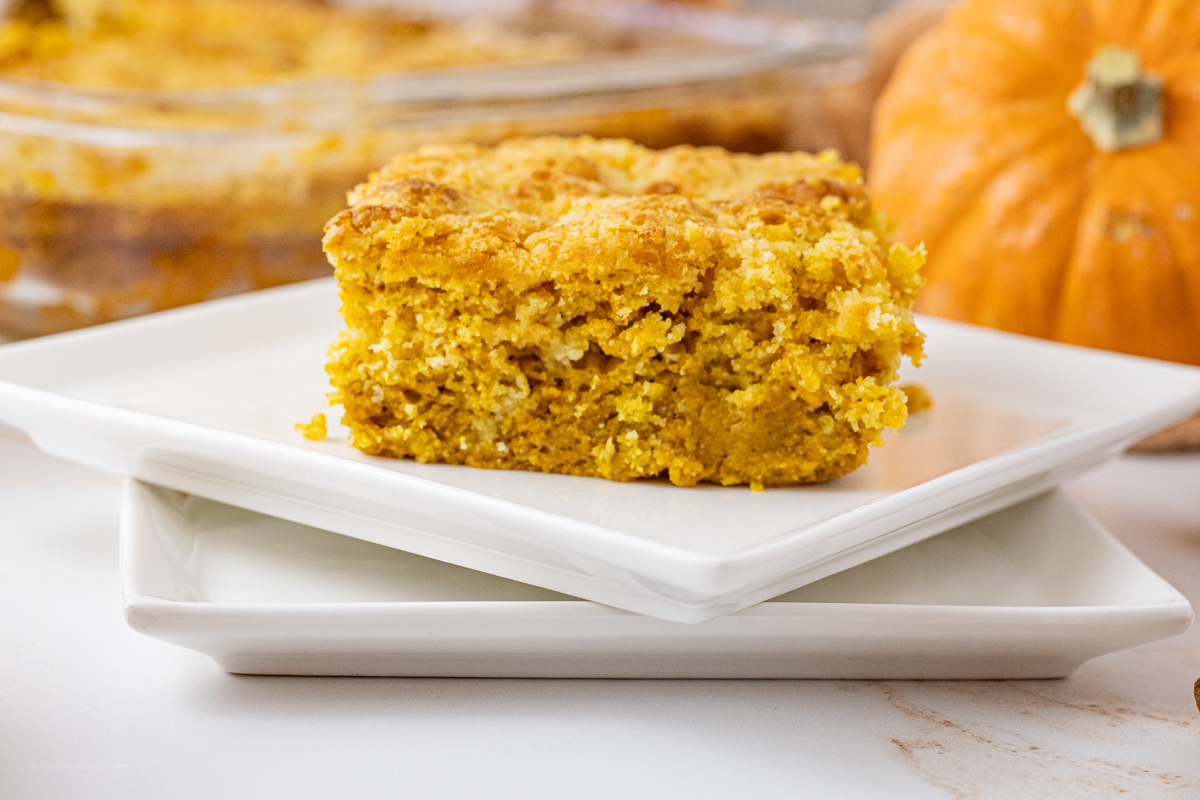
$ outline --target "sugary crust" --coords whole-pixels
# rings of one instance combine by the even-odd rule
[[[329,371],[356,445],[365,452],[476,466],[543,470],[624,480],[664,474],[681,486],[710,481],[772,485],[825,481],[861,466],[884,428],[905,421],[904,395],[892,386],[902,353],[918,359],[922,340],[908,311],[919,284],[920,257],[893,243],[872,212],[857,170],[826,154],[733,155],[715,148],[651,151],[623,140],[545,138],[509,141],[493,149],[466,145],[429,147],[401,156],[351,194],[351,206],[327,225],[325,247],[339,277],[347,330],[332,348]]]

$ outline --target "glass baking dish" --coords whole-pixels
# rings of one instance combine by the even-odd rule
[[[506,3],[503,13],[489,12],[486,22],[513,31],[570,31],[587,45],[579,54],[549,62],[420,70],[361,79],[322,79],[217,89],[149,90],[80,89],[63,84],[12,78],[0,79],[0,337],[21,338],[71,329],[221,296],[329,274],[320,243],[322,227],[344,205],[346,191],[397,152],[431,142],[472,141],[488,144],[513,135],[568,134],[624,136],[656,148],[687,142],[752,152],[837,145],[831,126],[822,126],[820,90],[853,79],[860,66],[864,35],[853,21],[773,21],[681,5],[530,0]]]

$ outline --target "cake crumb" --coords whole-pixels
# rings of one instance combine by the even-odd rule
[[[327,423],[325,414],[319,413],[312,417],[311,421],[307,423],[300,422],[295,425],[295,429],[299,432],[307,439],[314,441],[320,441],[327,437]]]
[[[931,397],[927,391],[923,386],[916,384],[906,384],[898,388],[904,393],[906,400],[905,402],[908,415],[913,415],[925,412],[931,410],[934,404]]]

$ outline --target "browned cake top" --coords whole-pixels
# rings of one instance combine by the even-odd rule
[[[692,284],[726,255],[735,254],[747,280],[763,283],[763,290],[792,295],[793,289],[780,267],[834,231],[849,246],[878,252],[851,260],[874,275],[841,276],[849,285],[877,281],[884,275],[884,258],[858,168],[826,154],[783,153],[753,156],[685,146],[655,152],[627,141],[550,138],[511,140],[492,149],[469,145],[428,146],[401,156],[350,193],[351,208],[332,221],[327,231],[327,247],[336,248],[342,236],[376,231],[387,240],[392,253],[430,254],[418,261],[423,281],[442,272],[489,282],[504,281],[515,290],[544,281],[596,280],[600,271],[609,278],[626,271],[639,282],[652,276]],[[402,280],[414,266],[413,258],[385,260],[379,280]]]
[[[719,148],[676,147],[657,152],[620,139],[543,137],[536,139],[512,139],[492,149],[469,144],[433,145],[399,156],[350,194],[350,205],[403,205],[429,217],[447,213],[521,212],[552,222],[570,212],[572,202],[585,198],[617,198],[677,194],[693,200],[719,201],[769,185],[802,181],[813,187],[829,181],[863,198],[860,171],[829,154],[775,153],[759,156],[726,152]],[[453,192],[433,191],[434,185],[448,187]]]

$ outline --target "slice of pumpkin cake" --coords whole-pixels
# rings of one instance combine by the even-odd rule
[[[858,169],[829,154],[737,155],[713,148],[652,151],[624,140],[542,138],[509,141],[491,149],[469,145],[430,146],[401,156],[350,194],[350,206],[327,224],[324,247],[337,272],[346,328],[332,348],[328,371],[356,447],[367,453],[489,468],[536,470],[622,480],[664,475],[680,486],[704,481],[759,486],[829,481],[861,466],[884,428],[903,425],[906,399],[892,384],[903,354],[918,360],[923,342],[910,314],[922,256],[894,243],[870,206]]]

